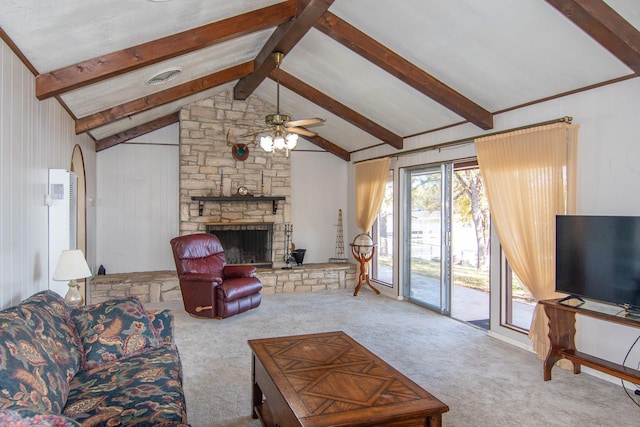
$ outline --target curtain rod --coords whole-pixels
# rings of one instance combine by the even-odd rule
[[[354,164],[371,160],[374,160],[389,157],[394,158],[426,151],[435,150],[469,143],[478,138],[497,135],[547,125],[557,123],[564,123],[571,124],[573,119],[571,116],[565,116],[560,118],[537,123],[504,130],[486,134],[482,134],[470,137],[433,145],[426,147],[422,147],[404,151],[395,154],[383,155],[354,162]]]

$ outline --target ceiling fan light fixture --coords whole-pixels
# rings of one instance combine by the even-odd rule
[[[296,147],[298,139],[298,135],[294,133],[289,133],[286,135],[286,139],[285,146],[288,150],[292,150]]]
[[[274,145],[273,138],[270,136],[262,136],[260,140],[260,145],[263,150],[268,153],[272,152],[273,150]]]
[[[284,56],[283,52],[274,52],[273,57],[276,67],[277,74],[276,81],[276,113],[265,115],[265,123],[272,128],[272,134],[261,137],[260,142],[261,148],[266,152],[270,153],[276,150],[285,150],[287,158],[289,155],[289,151],[294,149],[297,145],[298,137],[298,132],[305,136],[315,136],[315,133],[307,131],[303,126],[313,126],[319,124],[324,123],[324,119],[317,118],[298,120],[291,122],[291,116],[280,113],[280,84],[279,73],[280,65]]]
[[[277,132],[273,140],[274,148],[278,150],[284,149],[285,147],[285,139],[283,135],[279,132]]]

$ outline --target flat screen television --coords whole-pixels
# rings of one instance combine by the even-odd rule
[[[620,216],[592,216],[568,215],[556,217],[556,291],[580,297],[619,305],[633,311],[640,309],[640,217]]]

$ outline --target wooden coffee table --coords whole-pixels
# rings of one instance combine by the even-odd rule
[[[252,353],[252,417],[260,419],[263,426],[371,426],[375,425],[394,426],[441,426],[443,413],[449,411],[449,407],[393,368],[343,332],[326,333],[248,340]]]

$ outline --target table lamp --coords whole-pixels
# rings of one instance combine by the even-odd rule
[[[70,280],[68,284],[69,289],[64,298],[67,304],[72,307],[76,307],[82,304],[83,300],[82,296],[79,290],[79,286],[76,280],[86,278],[92,275],[88,265],[81,250],[76,249],[64,250],[61,254],[52,279],[58,281]]]

